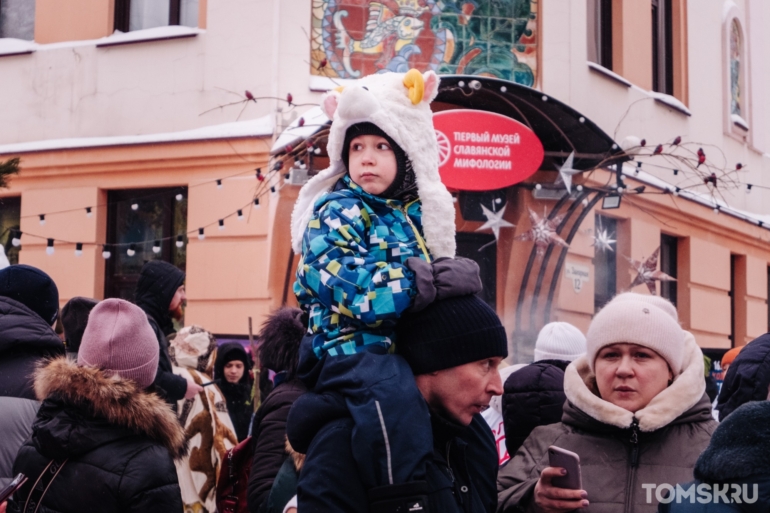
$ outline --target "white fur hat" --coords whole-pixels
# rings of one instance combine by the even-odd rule
[[[331,91],[323,97],[322,108],[332,123],[328,139],[327,151],[330,158],[330,167],[320,172],[304,185],[299,194],[292,216],[292,246],[295,252],[301,252],[302,237],[312,216],[315,202],[332,187],[347,170],[341,160],[342,147],[348,127],[358,123],[369,122],[380,128],[402,148],[411,161],[418,187],[418,192],[422,205],[423,230],[428,247],[434,257],[454,257],[456,248],[455,235],[455,211],[451,195],[441,181],[438,170],[438,149],[430,103],[438,92],[439,78],[432,70],[421,74],[414,69],[406,73],[386,73],[371,75],[346,86]]]
[[[539,333],[535,346],[534,357],[535,362],[543,360],[552,359],[563,360],[571,362],[586,353],[586,338],[580,330],[571,324],[564,322],[553,322],[544,326]]]
[[[617,343],[631,343],[641,345],[653,350],[666,360],[675,376],[681,374],[684,357],[685,345],[685,333],[679,325],[676,308],[668,301],[661,297],[628,292],[614,297],[594,318],[587,332],[587,357],[591,372],[595,370],[594,364],[597,354],[603,347]]]

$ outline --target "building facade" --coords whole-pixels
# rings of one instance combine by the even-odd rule
[[[565,106],[563,113],[550,114],[551,131],[564,133],[575,120],[618,144],[608,155],[626,151],[634,159],[576,160],[585,164],[573,181],[583,189],[568,197],[558,179],[569,152],[557,152],[545,138],[546,157],[535,174],[506,188],[480,192],[457,190],[458,248],[481,263],[487,301],[494,305],[509,331],[515,360],[530,358],[535,332],[548,320],[566,320],[585,330],[593,314],[615,293],[629,289],[638,274],[629,260],[643,261],[659,249],[659,268],[678,281],[655,284],[656,291],[677,303],[681,322],[704,348],[719,350],[742,344],[768,330],[769,200],[770,106],[762,93],[770,82],[770,41],[762,28],[770,19],[770,6],[761,0],[478,0],[472,1],[388,0],[376,3],[353,0],[265,0],[261,2],[208,0],[78,0],[74,2],[0,0],[0,71],[4,78],[0,100],[0,162],[19,156],[22,170],[1,193],[2,242],[11,259],[47,270],[59,285],[62,302],[74,296],[129,297],[140,265],[149,258],[169,259],[187,271],[188,306],[185,320],[220,334],[245,334],[249,315],[259,321],[274,308],[293,301],[290,290],[295,264],[289,245],[289,216],[299,188],[283,175],[300,160],[313,171],[324,164],[323,157],[273,147],[277,137],[310,113],[324,91],[378,70],[432,69],[444,75],[477,75],[486,90],[496,78],[529,87]],[[569,245],[539,252],[520,236],[531,229],[529,211],[565,217],[557,232]],[[506,205],[504,219],[516,227],[502,227],[498,240],[484,225],[479,205]],[[626,178],[619,208],[601,208],[617,183],[618,171]],[[597,248],[596,237],[605,231],[613,250]],[[436,110],[468,106],[449,100]],[[20,249],[12,244],[13,230],[20,230]],[[699,147],[707,156],[702,168],[697,163]],[[504,111],[492,102],[483,110]]]

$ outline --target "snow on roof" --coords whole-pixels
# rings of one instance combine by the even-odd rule
[[[718,207],[720,212],[727,214],[752,224],[757,225],[761,222],[765,227],[770,228],[770,215],[765,215],[741,210],[731,207],[726,203],[707,194],[688,189],[683,189],[678,192],[680,198],[686,199],[702,205],[709,208],[713,209]],[[624,163],[623,168],[623,174],[638,181],[650,186],[655,187],[663,191],[674,191],[676,186],[651,174],[639,169],[632,163]]]
[[[52,139],[10,144],[0,145],[0,154],[12,154],[55,150],[159,143],[234,138],[272,136],[274,129],[273,117],[269,115],[254,120],[235,122],[208,126],[190,130],[175,132],[122,136],[69,138],[65,139]]]
[[[271,154],[275,154],[280,152],[288,145],[305,139],[322,129],[325,124],[329,122],[329,120],[320,107],[316,106],[311,108],[303,113],[301,117],[295,120],[282,132],[273,145],[271,149]],[[301,118],[303,121],[303,126],[298,126]]]
[[[165,26],[148,29],[138,30],[125,33],[117,31],[110,35],[99,39],[68,41],[46,44],[40,44],[32,41],[10,38],[0,38],[0,56],[22,54],[64,48],[87,46],[93,46],[102,47],[146,41],[163,40],[190,37],[205,33],[205,31],[196,27],[178,26]]]

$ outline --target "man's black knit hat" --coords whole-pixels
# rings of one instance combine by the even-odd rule
[[[396,352],[405,358],[415,375],[425,374],[489,358],[507,356],[507,339],[505,330],[494,310],[483,301],[474,295],[466,295],[436,301],[422,311],[404,316],[399,320],[396,330]]]

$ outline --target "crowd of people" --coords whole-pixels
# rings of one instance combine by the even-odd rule
[[[292,222],[292,248],[301,255],[294,289],[300,308],[283,307],[268,315],[258,334],[256,355],[236,341],[219,345],[214,335],[197,325],[175,329],[186,300],[184,272],[158,259],[144,264],[133,300],[72,298],[61,309],[62,340],[53,329],[60,317],[58,288],[45,272],[24,264],[0,269],[0,479],[4,487],[20,472],[28,478],[0,507],[0,512],[70,512],[81,511],[305,513],[485,512],[768,512],[770,508],[770,333],[724,356],[726,375],[717,399],[708,394],[703,354],[692,334],[682,329],[675,306],[658,296],[628,292],[617,295],[595,315],[585,334],[564,321],[545,325],[535,342],[533,363],[507,365],[509,337],[496,312],[482,298],[478,264],[455,255],[453,204],[438,175],[430,104],[439,88],[435,73],[378,74],[327,94],[322,105],[331,122],[328,149],[331,167],[312,178],[300,191]]]

